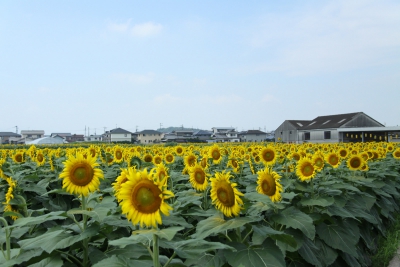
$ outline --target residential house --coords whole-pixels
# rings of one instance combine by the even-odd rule
[[[21,130],[21,137],[24,141],[25,143],[31,141],[35,140],[36,139],[44,137],[44,133],[46,133],[42,130]]]
[[[67,142],[71,142],[72,135],[70,134],[72,133],[51,133],[50,137],[54,137],[57,136],[61,137]]]
[[[109,131],[106,131],[102,136],[102,140],[106,142],[132,142],[132,133],[128,131],[121,128],[117,128]]]
[[[264,132],[259,130],[249,130],[247,131],[241,132],[239,135],[240,140],[244,142],[261,142],[266,141],[267,135],[268,134]]]
[[[17,134],[18,133],[8,132],[0,132],[0,144],[11,144],[16,143],[21,139],[21,135]]]
[[[207,140],[207,142],[240,142],[240,138],[238,136],[238,132],[235,131],[235,128],[231,127],[213,127],[212,129],[212,133],[211,138],[212,136],[212,141]]]
[[[102,141],[102,135],[91,135],[89,136],[85,136],[84,139],[85,142],[98,142]]]
[[[198,131],[193,133],[193,136],[194,138],[200,140],[198,141],[203,141],[211,139],[211,137],[212,133],[210,131],[200,130]]]
[[[357,112],[355,113],[342,114],[323,116],[319,116],[312,120],[285,120],[275,131],[275,141],[299,143],[308,142],[321,143],[344,142],[375,141],[381,141],[388,140],[389,133],[400,129],[399,127],[388,128],[374,119],[362,112]]]
[[[74,134],[72,135],[71,136],[71,141],[69,142],[82,142],[86,141],[84,139],[84,135],[80,135]]]
[[[156,143],[160,143],[161,141],[161,139],[162,133],[154,130],[142,130],[144,131],[137,132],[137,139],[139,143],[143,144]]]

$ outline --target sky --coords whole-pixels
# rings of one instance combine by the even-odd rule
[[[239,131],[253,129],[274,130],[286,120],[310,120],[318,116],[362,112],[387,126],[400,126],[400,2],[395,0],[275,1],[213,1],[209,0],[197,1],[121,1],[29,1],[7,0],[0,3],[0,131],[31,130],[44,130],[46,135],[57,132],[85,134],[85,127],[90,129],[90,134],[99,134],[117,127],[132,131],[174,126],[192,127],[209,130],[213,127],[235,127]]]

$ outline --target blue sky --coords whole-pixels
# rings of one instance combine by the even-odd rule
[[[400,125],[400,3],[396,1],[235,1],[0,1],[0,100],[0,131],[15,131],[15,125],[21,130],[44,129],[46,133],[59,132],[84,133],[85,126],[99,134],[116,126],[132,131],[163,127],[179,126],[209,129],[215,126],[231,126],[241,130],[251,129],[274,130],[286,119],[312,119],[318,116],[362,111],[387,126]]]

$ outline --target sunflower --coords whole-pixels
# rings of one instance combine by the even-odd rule
[[[77,153],[75,157],[71,156],[63,163],[65,166],[62,172],[59,177],[63,180],[63,188],[68,192],[72,194],[81,194],[87,196],[89,192],[93,192],[98,188],[100,183],[99,179],[103,179],[104,177],[103,172],[100,168],[94,168],[100,165],[95,161],[97,160],[89,155],[85,159],[81,153]]]
[[[301,155],[297,152],[292,152],[289,157],[292,159],[296,160],[294,161],[299,161],[301,159]]]
[[[146,153],[143,158],[143,162],[144,161],[148,163],[152,162],[153,160],[153,156],[151,154],[147,153]]]
[[[123,161],[124,157],[124,150],[123,148],[119,146],[115,146],[114,149],[114,162],[119,163]]]
[[[270,146],[263,148],[259,153],[259,155],[262,161],[265,165],[270,165],[275,163],[277,157],[277,153],[274,147]]]
[[[230,217],[239,215],[243,202],[240,196],[244,195],[236,188],[237,184],[229,181],[231,177],[230,172],[225,173],[225,171],[222,172],[216,172],[214,177],[210,179],[211,183],[211,196],[212,202],[218,210],[222,211],[225,216]]]
[[[332,153],[328,153],[325,158],[325,161],[329,163],[333,168],[337,168],[340,164],[340,159],[338,154],[334,152],[330,152]]]
[[[197,161],[197,156],[192,153],[191,153],[186,156],[185,155],[184,162],[185,166],[188,167],[193,167]]]
[[[90,145],[88,149],[88,152],[92,157],[96,157],[97,153],[97,149],[94,145]]]
[[[189,168],[189,173],[190,177],[189,180],[193,187],[194,188],[199,191],[203,191],[207,188],[208,184],[208,180],[209,174],[206,172],[207,168],[203,168],[199,163],[196,163],[195,165]]]
[[[214,164],[219,164],[221,162],[222,158],[221,150],[220,149],[218,145],[214,144],[213,146],[209,148],[209,158],[212,158]]]
[[[316,171],[313,164],[311,160],[306,158],[303,158],[297,162],[296,171],[297,176],[298,176],[301,181],[305,181],[311,179],[315,176],[316,172]]]
[[[237,158],[233,157],[231,157],[228,159],[227,168],[232,167],[233,171],[233,172],[238,173],[240,169],[240,163]]]
[[[24,161],[24,153],[22,152],[19,152],[15,153],[12,157],[13,161],[16,163],[23,163]]]
[[[347,161],[347,167],[351,170],[360,170],[365,163],[363,157],[360,155],[351,155]]]
[[[161,162],[158,166],[151,171],[153,171],[155,172],[155,176],[160,180],[163,180],[164,178],[168,179],[169,178],[168,171],[169,169],[162,163]]]
[[[185,150],[184,149],[182,146],[179,145],[175,147],[175,152],[178,156],[182,156],[183,155]]]
[[[392,153],[394,154],[392,154],[395,159],[400,159],[400,148],[398,148]]]
[[[323,156],[324,155],[320,153],[316,153],[312,158],[312,163],[314,167],[317,171],[321,171],[323,169],[325,161]]]
[[[172,153],[167,153],[164,158],[166,163],[168,164],[172,164],[175,160],[175,158]]]
[[[11,177],[7,177],[9,178],[6,178],[6,180],[9,186],[8,190],[5,196],[6,202],[3,204],[9,204],[9,203],[14,197],[14,188],[16,187],[16,183]]]
[[[204,168],[208,167],[208,161],[207,157],[203,157],[200,161],[200,164],[202,168]]]
[[[343,159],[347,158],[347,157],[349,153],[349,151],[345,148],[341,148],[338,153],[339,153],[341,159]]]
[[[258,183],[257,189],[256,187],[257,192],[261,194],[268,195],[273,202],[279,202],[281,199],[281,193],[283,189],[282,185],[279,183],[279,179],[282,177],[270,168],[266,168],[265,170],[261,170],[257,172],[258,176],[257,185]]]
[[[163,159],[162,158],[160,155],[156,155],[154,156],[152,161],[154,165],[158,165],[161,164]]]
[[[137,171],[129,172],[127,176],[128,180],[121,187],[119,196],[122,201],[120,204],[123,214],[126,214],[127,219],[131,221],[135,225],[140,223],[140,227],[150,227],[157,228],[157,224],[162,225],[160,210],[164,215],[169,216],[169,211],[173,209],[164,200],[174,196],[172,192],[166,189],[166,183],[167,179],[165,178],[161,180],[152,173],[147,173],[146,168],[142,171]]]
[[[43,152],[39,150],[36,154],[35,160],[38,166],[41,166],[45,164],[45,158]]]

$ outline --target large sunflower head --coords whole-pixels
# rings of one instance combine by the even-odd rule
[[[237,184],[229,181],[231,177],[230,172],[225,173],[224,171],[222,172],[216,172],[214,177],[210,179],[211,183],[211,198],[213,203],[219,211],[220,210],[226,217],[238,216],[244,201],[239,197],[244,195],[236,188]]]
[[[282,185],[279,183],[279,179],[282,177],[270,168],[266,168],[265,170],[261,170],[257,172],[258,176],[257,185],[258,183],[257,189],[256,187],[257,192],[261,194],[268,195],[273,202],[277,202],[281,200],[281,193],[283,189]]]
[[[218,145],[214,144],[213,146],[209,148],[209,158],[212,158],[214,164],[219,164],[221,162],[222,158],[222,154],[220,149]]]
[[[337,168],[340,164],[340,159],[338,154],[334,152],[331,152],[327,154],[325,160],[328,163],[334,168]]]
[[[45,157],[42,151],[38,150],[40,151],[37,151],[36,155],[35,160],[38,166],[42,166],[44,165],[46,160],[45,161]]]
[[[195,165],[189,168],[189,173],[190,177],[189,180],[192,185],[195,189],[199,191],[203,191],[207,188],[208,184],[208,179],[209,175],[207,172],[207,168],[203,168],[200,163],[196,163]]]
[[[124,149],[118,145],[114,147],[114,162],[119,163],[123,161],[124,159]]]
[[[121,200],[120,206],[123,214],[126,214],[127,219],[131,221],[135,225],[140,223],[140,227],[150,227],[157,228],[157,224],[161,225],[162,221],[160,212],[169,217],[169,211],[173,209],[164,201],[167,199],[174,196],[174,195],[171,191],[167,190],[166,179],[161,180],[155,176],[151,171],[149,174],[145,168],[143,171],[129,172],[127,176],[128,179],[121,187],[119,196]]]
[[[392,154],[395,159],[400,159],[400,148],[396,148],[398,149],[394,150],[393,154]]]
[[[275,148],[271,146],[270,146],[263,148],[259,153],[259,155],[262,161],[265,165],[270,165],[275,163],[277,156],[277,152]]]
[[[157,165],[162,164],[163,159],[162,156],[158,155],[156,155],[154,156],[152,161],[154,165]]]
[[[316,153],[312,158],[312,163],[313,165],[317,171],[321,171],[323,169],[325,161],[323,155],[320,153]]]
[[[191,153],[190,153],[184,157],[184,162],[185,166],[189,167],[193,167],[196,164],[197,160],[197,156],[195,154]]]
[[[175,157],[174,156],[172,153],[167,153],[164,157],[166,164],[171,164],[175,161]]]
[[[87,196],[91,192],[95,191],[99,187],[100,181],[99,179],[104,179],[103,171],[99,168],[95,168],[100,165],[96,162],[96,158],[92,158],[89,154],[85,159],[81,153],[77,153],[75,157],[71,155],[67,160],[63,163],[65,167],[59,177],[63,180],[63,188],[68,192],[72,194],[81,194]]]
[[[182,146],[179,145],[175,147],[175,151],[176,155],[181,156],[184,154],[185,150]]]
[[[315,168],[311,160],[307,158],[303,158],[297,162],[296,173],[300,180],[303,181],[309,180],[313,178],[315,176],[316,172]]]
[[[365,163],[365,162],[362,156],[360,155],[351,155],[347,161],[347,167],[351,170],[360,170]]]
[[[15,153],[12,157],[13,161],[16,163],[23,163],[25,161],[24,157],[24,153],[19,151]]]

